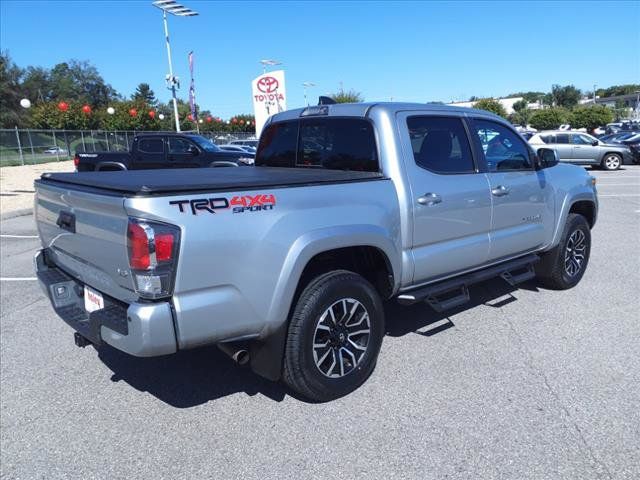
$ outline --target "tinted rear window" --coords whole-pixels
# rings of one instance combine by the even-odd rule
[[[261,166],[296,167],[321,168],[338,170],[379,171],[373,128],[368,121],[360,119],[328,118],[307,118],[294,121],[277,123],[269,126],[262,135],[256,156],[256,165]]]
[[[147,153],[163,153],[164,150],[163,141],[161,138],[143,138],[139,140],[138,149],[139,151]]]

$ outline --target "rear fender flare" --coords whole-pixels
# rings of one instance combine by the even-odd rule
[[[105,167],[112,168],[116,168],[120,170],[127,170],[127,169],[126,165],[120,162],[104,161],[106,162],[101,162],[97,164],[95,169],[96,171],[100,171],[104,169]]]

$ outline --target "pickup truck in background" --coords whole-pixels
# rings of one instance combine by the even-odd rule
[[[74,159],[77,172],[97,171],[138,170],[149,169],[236,166],[253,165],[255,155],[247,152],[236,152],[224,151],[206,138],[197,134],[165,133],[148,133],[136,135],[133,140],[130,152],[76,152]]]
[[[56,313],[73,328],[78,346],[107,344],[135,356],[154,356],[214,344],[267,379],[282,380],[300,394],[315,401],[327,401],[347,394],[360,386],[373,372],[385,332],[383,301],[393,299],[405,305],[422,301],[439,312],[469,302],[469,285],[497,276],[512,285],[534,279],[553,290],[575,287],[586,271],[598,208],[595,180],[583,168],[559,163],[553,149],[533,149],[506,121],[485,111],[426,104],[369,103],[315,106],[278,113],[270,118],[261,135],[254,168],[45,174],[36,182],[35,215],[42,246],[35,259],[37,276]]]

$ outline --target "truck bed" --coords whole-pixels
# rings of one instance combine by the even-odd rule
[[[346,171],[309,168],[241,167],[236,168],[226,167],[227,168],[177,169],[119,171],[66,173],[45,173],[36,183],[54,184],[63,188],[67,185],[112,192],[129,196],[137,196],[204,191],[229,191],[296,186],[316,185],[330,183],[343,183],[381,179],[383,175],[377,172]]]

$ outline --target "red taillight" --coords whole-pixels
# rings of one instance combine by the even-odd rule
[[[129,257],[129,262],[135,290],[142,297],[152,299],[162,298],[172,295],[173,285],[177,264],[177,259],[180,242],[180,229],[172,225],[144,220],[130,218],[128,223],[127,238]]]
[[[156,257],[157,261],[168,261],[172,259],[172,254],[173,250],[174,240],[173,234],[169,233],[162,234],[156,234],[155,239]]]
[[[132,223],[130,222],[128,226],[128,237],[130,253],[130,266],[134,269],[144,270],[149,268],[150,264],[149,239],[143,227],[142,227],[137,223]]]
[[[79,156],[76,154],[74,157],[73,162],[74,160],[74,166],[77,168],[79,166],[80,160]]]

